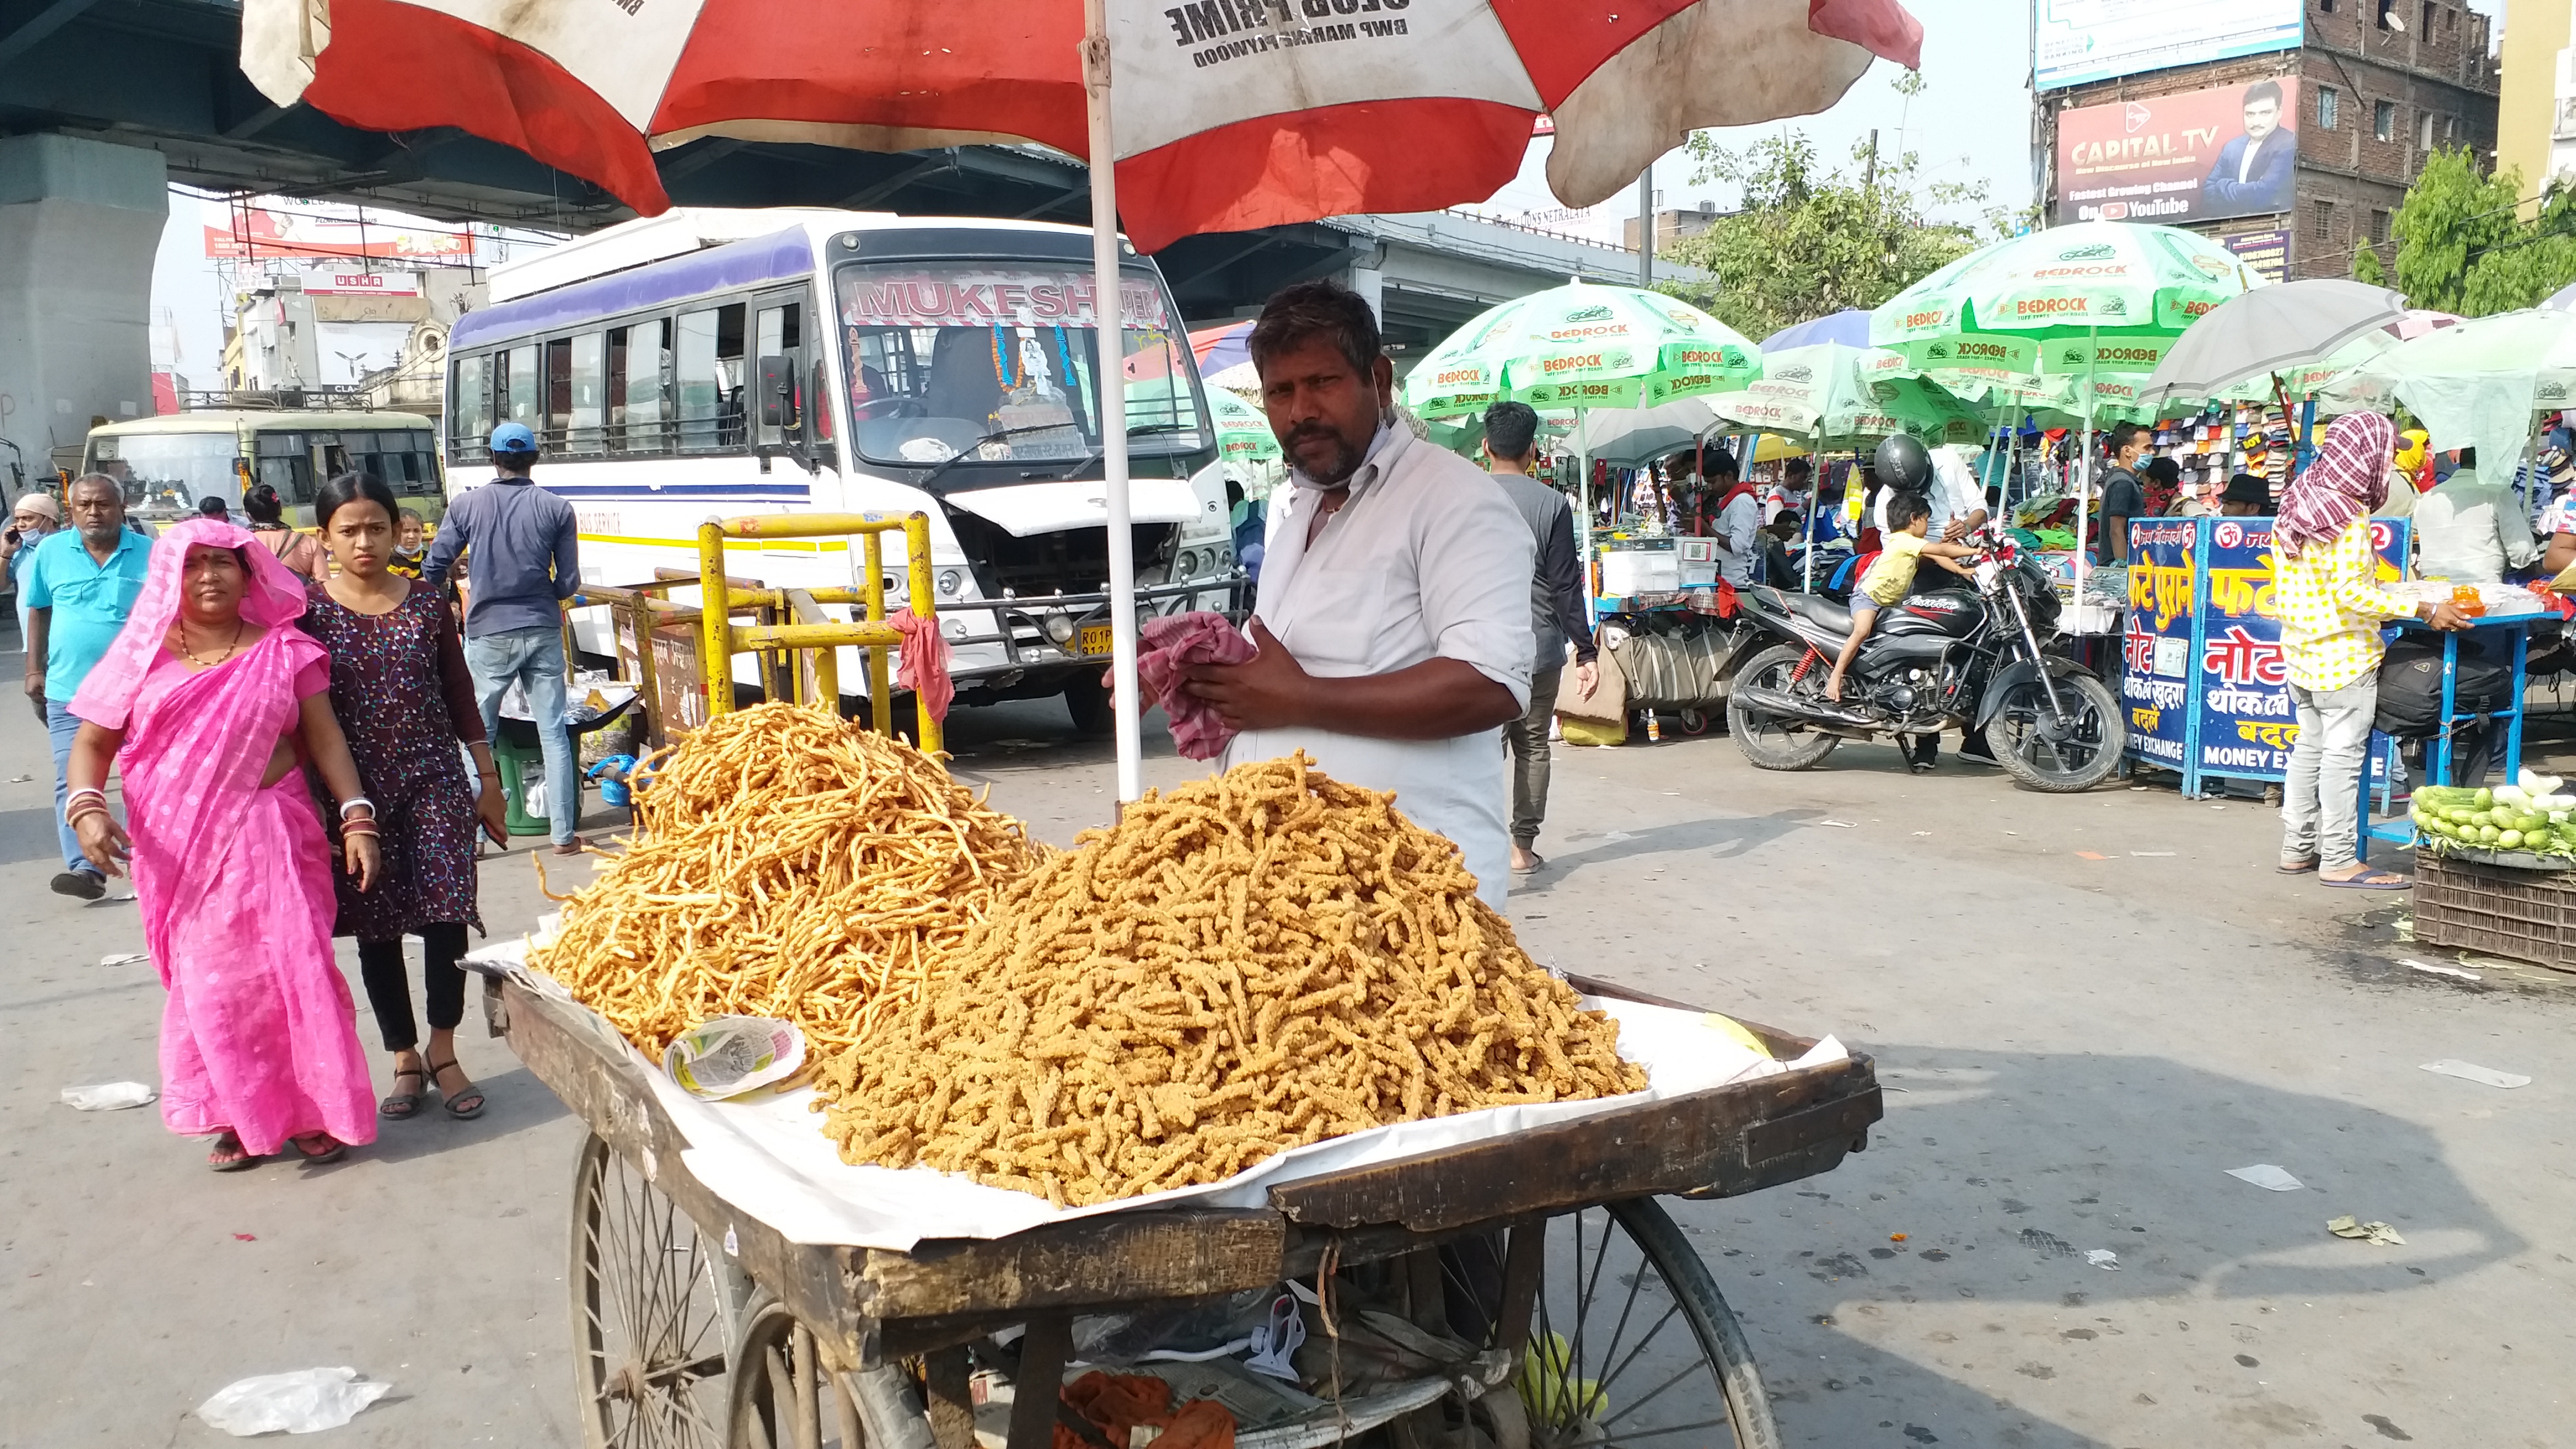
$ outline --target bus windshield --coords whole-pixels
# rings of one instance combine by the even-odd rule
[[[851,263],[838,272],[837,300],[848,371],[854,447],[866,460],[906,467],[933,466],[970,451],[976,461],[1062,460],[1077,465],[1098,455],[1101,438],[1094,288],[1089,270],[1043,262]],[[1167,314],[1161,289],[1149,274],[1127,275],[1121,295],[1127,429],[1140,456],[1193,452],[1210,446],[1186,337]]]
[[[235,469],[240,450],[236,435],[229,428],[222,432],[103,434],[93,437],[87,470],[115,478],[122,484],[128,507],[186,512],[194,509],[198,499],[209,496],[237,499],[242,489]]]

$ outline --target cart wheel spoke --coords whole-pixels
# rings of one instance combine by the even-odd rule
[[[1777,1449],[1777,1435],[1743,1336],[1694,1248],[1652,1199],[1639,1199],[1561,1216],[1547,1223],[1537,1292],[1529,1318],[1529,1347],[1518,1366],[1520,1396],[1531,1420],[1533,1444],[1549,1449],[1635,1444]]]
[[[709,1417],[723,1395],[723,1309],[709,1256],[694,1224],[675,1204],[594,1136],[584,1144],[576,1176],[568,1283],[584,1449],[725,1449],[726,1439]]]

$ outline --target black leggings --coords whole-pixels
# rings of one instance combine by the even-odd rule
[[[361,976],[387,1050],[399,1052],[417,1047],[418,1039],[401,939],[360,942],[358,948]],[[456,962],[466,949],[466,926],[462,923],[434,923],[421,926],[428,1023],[432,1030],[452,1030],[462,1022],[465,972]]]

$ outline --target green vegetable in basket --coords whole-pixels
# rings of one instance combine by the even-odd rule
[[[2500,838],[2501,832],[2492,824],[2477,826],[2477,838],[2479,843],[2485,845],[2494,845]]]
[[[2509,850],[2521,848],[2524,838],[2521,831],[2508,829],[2499,833],[2495,842],[2499,848]]]
[[[2483,810],[2491,807],[2494,803],[2492,792],[2485,788],[2478,788],[2472,791],[2471,802],[2474,808]]]

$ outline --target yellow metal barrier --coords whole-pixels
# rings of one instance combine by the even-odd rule
[[[886,621],[881,535],[898,530],[905,535],[911,612],[936,624],[927,514],[770,515],[707,521],[700,526],[702,659],[710,714],[733,709],[731,658],[738,653],[813,656],[810,660],[790,659],[785,669],[763,669],[775,698],[781,688],[805,701],[838,705],[838,648],[866,649],[872,725],[891,735],[891,685],[887,650],[902,645],[903,635]],[[724,574],[724,540],[837,537],[859,536],[864,551],[862,588],[742,589],[729,586]],[[926,699],[916,698],[918,743],[928,753],[942,749],[942,730]],[[769,625],[733,624],[733,608],[759,606],[800,622]],[[862,605],[863,621],[830,622],[819,606],[833,603]]]

